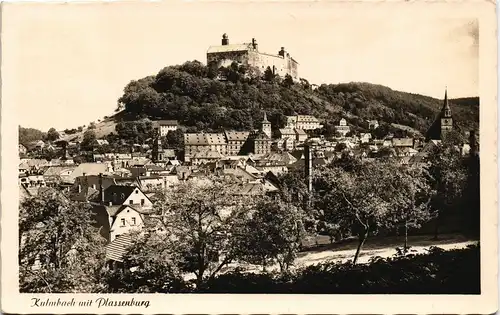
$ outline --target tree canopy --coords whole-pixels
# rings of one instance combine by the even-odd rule
[[[119,100],[119,109],[124,109],[126,114],[132,119],[147,117],[153,120],[160,119],[177,119],[182,125],[206,131],[226,129],[247,130],[258,128],[262,110],[266,111],[269,119],[275,128],[283,127],[284,115],[310,114],[322,119],[326,126],[338,124],[338,120],[342,117],[346,118],[355,131],[368,131],[367,120],[375,119],[388,126],[392,123],[410,126],[423,133],[430,125],[441,108],[443,101],[425,96],[395,91],[383,86],[366,83],[355,83],[322,85],[313,92],[307,80],[302,79],[299,84],[287,77],[279,85],[269,67],[261,78],[248,75],[250,70],[234,63],[226,68],[217,69],[194,60],[180,65],[166,67],[154,75],[130,82],[125,88],[122,96]],[[460,102],[461,106],[452,106],[453,117],[465,130],[478,125],[479,115],[478,99],[471,98],[468,102]],[[327,129],[333,136],[334,128]],[[382,128],[379,133],[390,131]],[[398,128],[392,128],[396,133]]]
[[[20,247],[19,254],[20,276],[20,292],[56,293],[61,292],[95,292],[100,289],[99,276],[105,261],[104,256],[105,240],[99,236],[97,229],[93,227],[93,221],[88,204],[80,203],[76,204],[71,202],[59,192],[51,189],[47,189],[37,197],[30,198],[21,203],[19,223],[19,237]]]

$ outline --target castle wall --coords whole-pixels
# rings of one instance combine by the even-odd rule
[[[262,74],[264,73],[267,67],[274,68],[277,75],[284,77],[288,74],[291,75],[294,80],[299,80],[298,73],[298,64],[288,56],[282,57],[282,56],[263,53],[256,51],[249,50],[247,51],[235,51],[211,53],[207,53],[207,64],[213,62],[217,62],[218,66],[226,67],[231,65],[234,60],[239,63],[253,68]]]
[[[222,67],[227,67],[231,65],[233,61],[235,61],[245,65],[247,65],[249,61],[249,51],[229,51],[229,52],[207,53],[207,64],[210,64],[212,62],[217,62],[219,67],[224,66]]]
[[[268,66],[272,69],[275,68],[276,74],[284,78],[286,74],[290,74],[293,78],[298,80],[297,63],[293,61],[289,56],[282,57],[278,55],[274,55],[256,52],[249,52],[249,64],[257,68],[263,73]]]

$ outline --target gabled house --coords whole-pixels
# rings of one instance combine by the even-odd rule
[[[140,188],[135,186],[117,185],[111,185],[103,191],[103,201],[105,204],[122,205],[128,205],[139,206],[145,209],[152,209],[152,203],[150,199],[142,192]]]
[[[117,237],[143,227],[145,217],[151,213],[152,209],[152,203],[148,196],[145,195],[139,187],[133,186],[126,186],[112,185],[105,189],[101,189],[92,201],[94,218],[102,236],[111,242]]]
[[[45,182],[48,184],[68,183],[72,183],[72,178],[71,176],[74,171],[77,167],[68,165],[69,166],[52,166],[47,169],[43,174]]]

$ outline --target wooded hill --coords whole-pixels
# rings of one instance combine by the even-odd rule
[[[424,133],[435,118],[442,106],[443,101],[426,96],[396,91],[384,86],[367,83],[324,84],[313,90],[307,80],[301,79],[301,83],[294,83],[291,78],[281,79],[266,71],[262,78],[248,77],[246,68],[234,64],[230,67],[214,70],[197,61],[192,61],[181,65],[165,67],[155,76],[150,76],[131,82],[125,87],[123,96],[119,100],[119,109],[124,109],[130,119],[145,118],[156,119],[176,119],[183,125],[206,131],[225,129],[247,130],[258,128],[265,110],[274,127],[283,127],[286,120],[285,115],[302,114],[311,114],[323,120],[326,127],[325,133],[333,133],[333,128],[343,116],[358,131],[367,130],[366,120],[377,120],[381,123],[405,125]],[[479,120],[479,97],[451,100],[452,114],[459,126],[464,132],[473,127],[477,128]],[[226,80],[217,80],[222,77]]]
[[[290,77],[282,79],[273,75],[269,68],[262,77],[251,77],[247,68],[235,64],[227,68],[214,69],[197,61],[191,61],[180,65],[164,67],[158,74],[132,81],[124,88],[124,92],[118,103],[117,114],[95,124],[93,128],[98,138],[103,138],[125,121],[170,119],[176,120],[190,132],[205,131],[219,131],[223,129],[250,130],[259,127],[265,110],[274,130],[283,127],[286,120],[286,115],[303,114],[313,115],[322,120],[325,127],[322,133],[327,136],[335,134],[334,126],[345,117],[354,132],[362,132],[368,129],[367,120],[378,120],[382,127],[381,137],[390,131],[400,136],[417,132],[424,133],[434,120],[442,106],[443,100],[417,94],[395,91],[387,87],[374,84],[357,82],[337,84],[324,84],[314,89],[306,79],[301,79],[299,83],[293,82]],[[466,132],[479,126],[479,97],[471,97],[450,100],[453,117],[461,131]],[[37,133],[21,128],[19,133],[22,140],[36,140],[43,137],[41,133]],[[81,129],[70,134],[66,139],[82,141],[85,129]]]

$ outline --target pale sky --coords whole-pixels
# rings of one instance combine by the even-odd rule
[[[447,85],[450,98],[478,96],[479,25],[474,16],[446,14],[429,14],[433,10],[396,9],[383,5],[350,8],[323,4],[283,3],[254,4],[242,3],[198,3],[173,1],[164,3],[39,4],[9,4],[3,7],[2,40],[2,96],[4,102],[11,102],[17,106],[19,125],[47,130],[51,127],[58,129],[73,128],[112,114],[126,84],[133,80],[155,74],[164,67],[196,59],[206,64],[206,51],[210,45],[219,45],[222,33],[227,33],[231,43],[249,42],[253,37],[257,39],[260,51],[276,54],[282,45],[299,64],[299,76],[317,84],[359,81],[385,85],[393,89],[442,98]]]

